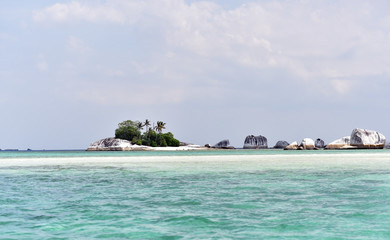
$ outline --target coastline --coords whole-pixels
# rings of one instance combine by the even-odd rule
[[[253,164],[266,165],[273,168],[278,168],[286,164],[291,164],[292,167],[297,168],[315,165],[329,166],[368,165],[374,165],[377,167],[382,164],[386,168],[390,168],[390,151],[377,152],[369,151],[350,152],[344,151],[334,151],[327,153],[310,152],[305,151],[300,154],[290,154],[290,152],[280,151],[270,151],[268,155],[261,151],[262,154],[258,154],[254,151],[249,154],[232,154],[236,151],[216,151],[215,154],[205,155],[200,154],[190,155],[190,153],[177,155],[126,155],[78,156],[72,157],[68,156],[30,157],[20,156],[18,157],[0,158],[0,168],[17,167],[61,166],[73,166],[73,165],[90,167],[95,166],[114,166],[130,164],[142,165],[143,164],[157,164],[161,166],[165,164],[179,164],[181,163],[206,164],[210,163],[220,165],[224,163]],[[148,153],[156,153],[152,151]],[[178,154],[183,152],[176,152]]]

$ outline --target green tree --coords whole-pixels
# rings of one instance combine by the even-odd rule
[[[171,132],[165,133],[161,133],[165,127],[166,123],[158,120],[156,126],[150,127],[150,122],[147,118],[144,122],[127,120],[122,122],[118,124],[118,127],[115,131],[115,137],[118,138],[128,140],[132,142],[133,144],[150,146],[154,147],[159,146],[180,146],[180,141],[174,138],[173,134]],[[142,127],[146,127],[145,132],[141,134]]]
[[[115,131],[115,137],[121,139],[123,139],[131,141],[135,138],[133,137],[139,137],[140,135],[140,131],[138,130],[137,123],[130,120],[126,120],[128,121],[124,121],[118,124],[118,128]]]
[[[180,141],[174,138],[174,135],[170,132],[166,133],[164,133],[163,136],[167,144],[167,146],[177,147],[180,146]]]

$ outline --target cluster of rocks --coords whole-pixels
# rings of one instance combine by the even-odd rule
[[[285,146],[285,150],[307,150],[323,148],[326,149],[334,149],[332,150],[339,149],[382,149],[385,147],[386,139],[384,135],[376,131],[356,128],[352,132],[350,136],[343,137],[332,142],[326,145],[325,145],[323,140],[317,139],[315,142],[311,139],[305,138],[299,146],[297,142],[294,142],[286,147]]]
[[[319,138],[314,141],[314,140],[310,138],[306,138],[302,140],[300,144],[296,141],[290,144],[283,149],[288,150],[317,150],[323,148],[325,144],[323,140]]]
[[[243,148],[246,149],[264,149],[268,148],[267,138],[263,136],[259,135],[259,136],[250,135],[246,137]],[[205,145],[206,147],[220,149],[234,149],[234,147],[230,145],[230,141],[227,139],[225,139],[212,146],[211,146],[208,144]]]
[[[386,140],[384,135],[376,131],[356,128],[352,131],[351,135],[336,140],[326,145],[323,139],[318,138],[314,141],[313,139],[309,138],[304,138],[299,144],[296,140],[290,144],[286,141],[281,140],[277,142],[273,148],[277,149],[292,150],[307,150],[330,149],[381,149],[385,147]],[[258,136],[250,135],[245,138],[243,149],[267,149],[268,147],[267,138],[261,135]],[[230,146],[229,140],[223,140],[211,147],[211,148],[215,148],[230,149],[235,147]]]
[[[325,149],[383,149],[386,143],[386,139],[384,135],[376,131],[356,128],[352,131],[351,135],[336,140],[327,145]]]
[[[314,141],[312,138],[304,138],[299,144],[296,140],[290,144],[286,141],[278,141],[273,148],[277,149],[292,150],[306,150],[329,149],[381,149],[385,147],[386,139],[384,135],[376,131],[356,128],[352,131],[351,135],[336,140],[326,145],[324,141],[319,138]],[[147,146],[142,146],[131,144],[131,142],[126,140],[114,138],[106,138],[95,142],[90,145],[87,150],[90,151],[123,151],[146,150],[151,150],[154,148]],[[268,149],[268,143],[267,138],[261,135],[258,136],[250,135],[245,138],[243,149]],[[206,143],[205,147],[219,149],[235,149],[230,144],[229,140],[225,139],[212,146]],[[181,142],[180,146],[191,146]],[[195,149],[201,147],[193,145]],[[386,147],[390,148],[387,144]]]

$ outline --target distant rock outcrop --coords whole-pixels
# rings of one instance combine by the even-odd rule
[[[357,128],[352,131],[350,139],[350,145],[356,147],[360,149],[383,149],[386,143],[386,139],[384,135],[376,131]]]
[[[231,149],[235,147],[231,146],[230,147],[230,143],[228,139],[224,139],[226,140],[223,140],[214,145],[213,148]]]
[[[325,147],[325,143],[322,139],[318,138],[317,138],[315,142],[315,147],[318,148],[324,148]]]
[[[267,138],[263,136],[259,135],[259,136],[250,135],[245,138],[243,149],[261,149],[268,148],[267,142]]]
[[[285,147],[284,150],[298,150],[299,146],[298,147],[298,143],[299,142],[295,141],[294,142]]]
[[[149,147],[145,146],[132,145],[130,141],[116,138],[109,137],[111,138],[107,138],[99,140],[93,143],[88,147],[87,151],[122,151],[141,150],[145,150]]]
[[[350,136],[346,136],[346,137],[341,138],[334,141],[326,145],[325,149],[346,149],[351,148],[350,143]]]
[[[299,146],[299,149],[302,150],[314,150],[315,148],[315,144],[313,139],[309,138],[304,138]]]
[[[278,141],[273,148],[279,149],[283,149],[289,145],[290,144],[286,141]]]

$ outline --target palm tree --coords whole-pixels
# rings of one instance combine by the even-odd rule
[[[144,126],[142,122],[138,122],[137,120],[136,126],[138,131],[141,131],[142,130]],[[139,132],[138,140],[140,138],[140,134],[142,133]]]
[[[162,129],[165,129],[165,125],[167,124],[161,121],[157,121],[157,123],[156,130],[161,134],[162,133]]]
[[[157,125],[153,127],[155,128],[154,129],[160,134],[156,134],[156,137],[155,141],[159,146],[161,143],[161,137],[162,129],[165,129],[165,124],[167,124],[161,121],[157,121]],[[160,141],[158,142],[157,140],[159,136]]]
[[[150,122],[147,118],[144,123],[145,128],[146,126],[145,132],[149,131],[148,130],[149,125],[150,127]]]

